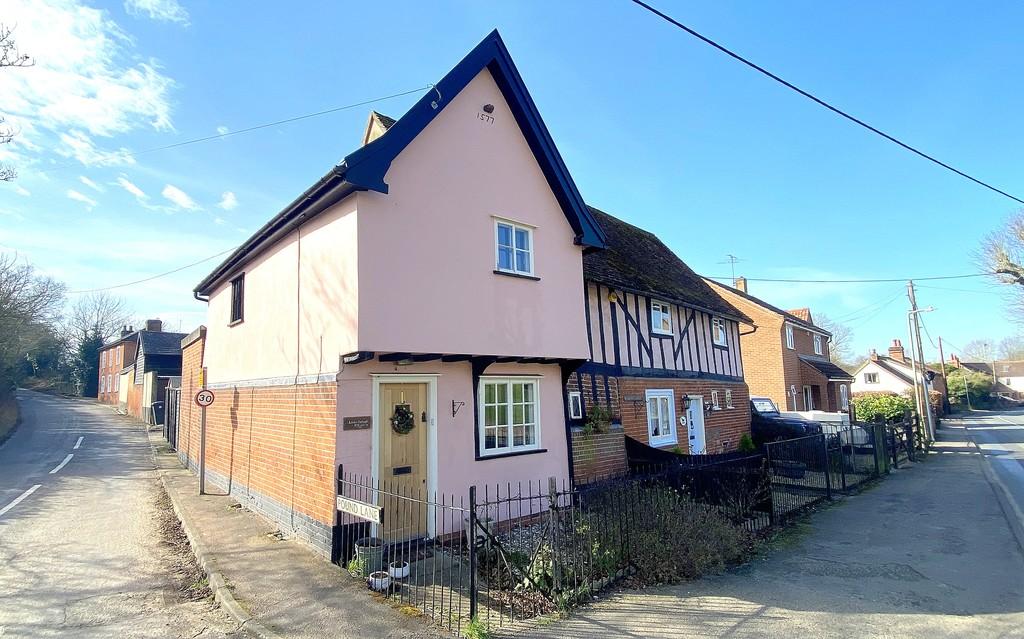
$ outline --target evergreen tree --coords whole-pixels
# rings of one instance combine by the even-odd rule
[[[88,330],[81,341],[77,350],[75,366],[76,370],[76,376],[82,390],[82,397],[98,397],[99,352],[104,343],[101,328],[97,325],[93,328]]]

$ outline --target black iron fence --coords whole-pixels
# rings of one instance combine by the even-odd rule
[[[695,576],[702,570],[683,547],[688,540],[711,545],[729,537],[734,545],[783,523],[797,511],[855,487],[882,472],[889,455],[885,428],[859,425],[824,434],[768,444],[760,454],[677,456],[669,462],[634,464],[629,475],[574,486],[549,480],[474,487],[461,497],[426,492],[421,480],[399,475],[384,482],[338,471],[338,515],[334,537],[334,559],[386,598],[429,616],[454,634],[466,634],[473,628],[492,629],[575,605],[624,577],[654,574],[656,580],[670,575]]]

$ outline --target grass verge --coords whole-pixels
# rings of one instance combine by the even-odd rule
[[[13,433],[19,422],[19,412],[17,402],[13,394],[0,395],[0,445],[2,445]]]

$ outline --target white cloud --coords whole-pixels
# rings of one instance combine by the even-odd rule
[[[31,192],[27,189],[19,185],[15,185],[14,190],[19,196],[27,197],[31,196]]]
[[[189,23],[189,13],[175,0],[125,0],[124,7],[130,15],[137,16],[145,14],[151,19],[159,21],[175,22],[187,27]]]
[[[220,135],[225,135],[230,132],[230,130],[227,126],[221,125],[216,128],[216,132]]]
[[[139,200],[147,200],[148,196],[137,186],[122,175],[117,178],[116,183],[129,193],[136,197]]]
[[[228,211],[235,209],[238,205],[237,199],[234,193],[230,191],[225,191],[222,195],[221,201],[216,205],[222,209]]]
[[[199,210],[201,207],[186,193],[177,187],[167,183],[161,193],[164,197],[178,208],[189,210]]]
[[[226,220],[223,220],[225,219],[219,217],[215,217],[214,219],[214,223],[222,226],[226,224]]]
[[[17,27],[17,42],[21,50],[33,56],[36,64],[25,72],[0,74],[0,89],[9,123],[20,130],[20,142],[26,150],[37,143],[44,148],[51,145],[47,134],[76,130],[92,136],[107,137],[147,126],[157,130],[173,130],[168,93],[175,82],[161,73],[158,63],[139,55],[134,49],[135,43],[104,11],[84,5],[81,0],[4,0],[4,22]]]
[[[79,180],[85,185],[94,190],[101,193],[105,191],[104,188],[87,177],[83,176],[79,176]]]
[[[117,151],[104,151],[97,148],[90,137],[82,131],[73,130],[69,133],[61,133],[59,137],[64,146],[56,149],[57,153],[65,157],[73,158],[87,166],[109,166],[132,165],[135,161],[126,148],[122,147]]]
[[[82,203],[86,205],[88,210],[92,210],[96,205],[96,201],[81,193],[71,188],[67,193],[68,198]]]

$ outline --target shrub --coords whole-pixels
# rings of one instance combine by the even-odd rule
[[[752,439],[751,435],[745,432],[740,438],[738,444],[738,449],[740,452],[749,453],[755,452],[757,448]]]
[[[971,407],[986,406],[990,400],[993,383],[989,375],[965,369],[947,368],[947,391],[950,401],[966,407],[967,403],[966,398],[969,393]]]
[[[856,394],[852,400],[857,417],[862,420],[870,422],[893,422],[901,420],[907,410],[914,411],[914,402],[908,397],[889,392],[869,392]]]
[[[587,420],[584,429],[585,434],[600,433],[604,433],[608,431],[611,423],[611,413],[609,409],[603,406],[595,405],[588,410]]]

